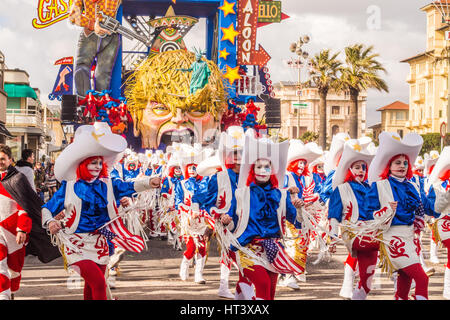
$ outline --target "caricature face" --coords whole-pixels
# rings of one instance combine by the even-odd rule
[[[180,176],[182,175],[182,171],[180,167],[181,166],[176,166],[174,169],[174,173],[176,176]]]
[[[222,79],[223,75],[218,66],[211,61],[204,60],[211,72],[208,79],[208,83],[201,91],[197,90],[194,94],[190,93],[190,87],[191,73],[180,70],[189,68],[197,59],[194,53],[184,50],[173,50],[159,53],[146,59],[133,75],[133,83],[126,87],[125,94],[128,109],[134,121],[134,134],[141,137],[142,148],[152,148],[156,149],[163,145],[168,146],[175,142],[192,144],[193,143],[206,143],[213,140],[219,127],[221,115],[226,105],[225,88]],[[163,68],[166,72],[160,72]]]
[[[136,164],[134,163],[130,163],[128,166],[128,170],[135,170],[136,168]]]
[[[189,165],[187,168],[187,172],[190,178],[191,177],[196,177],[197,175],[196,167],[198,166],[194,165]]]
[[[96,178],[99,176],[102,169],[103,163],[102,159],[98,157],[90,161],[90,162],[86,167],[89,173],[95,178]]]
[[[367,171],[367,164],[363,161],[356,161],[351,165],[350,169],[355,178],[355,180],[359,182],[363,182]]]
[[[142,143],[144,148],[158,148],[162,141],[166,146],[170,145],[174,142],[191,144],[198,141],[206,141],[214,136],[217,123],[212,115],[204,110],[200,109],[196,111],[190,110],[186,108],[176,108],[173,112],[170,107],[166,105],[154,102],[149,102],[146,108],[143,112],[143,118],[140,125],[140,130],[142,134]]]
[[[323,173],[324,171],[323,164],[321,163],[319,164],[317,164],[316,169],[318,173]]]
[[[397,156],[399,157],[394,158],[391,164],[390,169],[390,173],[394,176],[398,178],[405,178],[407,174],[409,163],[405,156],[403,155]]]
[[[255,179],[257,183],[265,183],[269,181],[271,175],[272,169],[271,163],[269,160],[265,159],[258,159],[255,163],[254,169],[255,175]]]
[[[305,159],[304,161],[303,159],[298,161],[298,165],[297,174],[300,175],[302,174],[305,168],[307,163]]]

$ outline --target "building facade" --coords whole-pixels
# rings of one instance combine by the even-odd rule
[[[434,5],[431,3],[420,9],[426,14],[426,20],[427,24],[426,31],[427,36],[426,40],[426,51],[409,58],[401,61],[410,65],[410,71],[406,80],[410,87],[409,98],[409,115],[408,120],[405,125],[408,130],[416,132],[420,134],[438,132],[442,123],[447,121],[448,91],[448,75],[449,67],[446,49],[445,31],[449,29],[443,22],[440,13],[435,9]]]
[[[402,137],[410,130],[406,127],[409,117],[409,105],[400,101],[395,101],[395,102],[377,109],[377,111],[381,112],[381,124],[380,129],[381,131],[396,132]]]
[[[310,131],[315,133],[319,133],[319,123],[320,119],[319,110],[319,104],[320,100],[319,93],[317,88],[304,88],[298,91],[296,82],[288,82],[282,81],[273,85],[276,98],[281,99],[281,121],[280,136],[291,139],[299,139],[305,132]],[[339,132],[348,132],[350,127],[349,114],[351,102],[350,96],[347,92],[337,93],[331,90],[327,97],[327,141],[330,142],[333,135]],[[366,92],[361,92],[358,101],[358,112],[359,136],[364,135],[366,130],[366,104],[367,96]]]
[[[7,98],[8,96],[5,90],[4,86],[4,82],[5,58],[4,54],[0,51],[0,142],[1,144],[5,144],[7,139],[12,137],[11,133],[6,129],[6,118]]]
[[[39,98],[40,93],[39,89],[30,87],[29,75],[26,71],[18,69],[5,69],[5,90],[8,95],[6,109],[6,127],[13,136],[13,139],[8,139],[6,143],[10,146],[15,160],[19,160],[21,156],[21,151],[26,148],[31,149],[35,152],[36,159],[38,158],[45,143],[45,123],[43,117],[43,108]]]

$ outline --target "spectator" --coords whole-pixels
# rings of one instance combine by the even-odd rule
[[[39,195],[41,199],[45,202],[45,192],[47,191],[47,187],[45,185],[45,171],[41,163],[42,162],[37,161],[35,167],[35,185],[36,191]]]
[[[35,161],[35,156],[33,150],[29,149],[24,149],[22,152],[22,158],[16,163],[16,167],[18,171],[24,174],[29,182],[34,191],[36,191],[34,180],[35,180],[34,174],[33,165]]]
[[[49,163],[48,165],[47,172],[45,178],[45,185],[48,189],[49,195],[49,199],[51,198],[56,191],[57,189],[57,182],[56,178],[54,174],[54,165],[53,163]]]

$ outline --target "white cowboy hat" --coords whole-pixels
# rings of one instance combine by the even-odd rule
[[[376,154],[371,153],[367,148],[363,148],[357,139],[351,139],[344,144],[344,148],[341,159],[337,167],[334,175],[332,179],[332,187],[333,191],[338,185],[343,184],[348,171],[348,170],[354,162],[359,161],[364,161],[369,166]]]
[[[196,164],[198,167],[198,164],[206,158],[207,153],[204,149],[203,151],[201,145],[197,144],[193,146],[187,144],[183,144],[181,147],[180,156],[180,165],[184,173],[188,164]]]
[[[136,166],[137,167],[139,163],[139,158],[137,153],[133,152],[127,156],[124,161],[125,168],[126,166],[127,168],[129,164],[134,163]]]
[[[120,135],[112,133],[111,129],[107,123],[101,122],[96,122],[92,125],[84,125],[79,127],[75,133],[73,142],[65,148],[56,160],[54,168],[55,176],[58,181],[68,181],[77,179],[76,170],[79,164],[85,159],[94,156],[102,156],[109,170],[113,169],[114,164],[122,152],[124,152],[127,146],[127,141]]]
[[[245,187],[251,166],[259,159],[267,159],[271,161],[272,167],[272,174],[275,174],[278,180],[279,186],[282,186],[284,179],[287,162],[287,158],[289,147],[289,141],[287,140],[281,143],[275,143],[266,138],[256,139],[249,135],[245,135],[245,139],[243,153],[240,169],[238,187],[240,188]]]
[[[311,142],[304,144],[301,140],[295,139],[291,139],[289,146],[287,162],[288,164],[296,160],[301,159],[305,159],[308,164],[319,158],[323,153],[322,148],[318,146],[315,142]]]
[[[369,168],[368,177],[369,183],[371,184],[376,181],[380,180],[380,175],[385,169],[390,159],[397,155],[404,154],[408,156],[412,166],[415,161],[419,153],[423,143],[423,139],[418,133],[409,133],[405,135],[403,139],[396,133],[390,132],[382,132],[379,136],[379,146],[376,154]]]
[[[420,156],[419,155],[416,159],[416,160],[414,164],[415,169],[424,169],[425,165],[424,163],[424,159]]]
[[[328,153],[328,151],[325,151],[322,155],[315,160],[308,164],[308,167],[311,172],[315,166],[319,164],[324,164],[326,156],[326,153]]]
[[[446,146],[442,151],[442,152],[438,159],[432,172],[427,180],[426,185],[426,190],[424,191],[428,192],[429,187],[440,180],[440,177],[448,170],[450,170],[450,146]]]
[[[218,155],[217,153],[205,159],[201,162],[199,164],[196,169],[198,174],[203,177],[205,176],[209,176],[213,175],[217,172],[217,168],[222,166]]]
[[[431,167],[435,165],[439,158],[439,152],[435,150],[431,150],[429,154],[427,153],[424,154],[424,174],[428,176],[432,173],[428,172],[430,171]]]
[[[219,140],[218,153],[218,157],[221,164],[223,170],[226,170],[225,164],[225,160],[227,156],[235,151],[242,151],[244,146],[245,138],[246,133],[245,133],[243,128],[239,126],[231,126],[227,128],[226,132],[221,132]]]
[[[167,162],[167,168],[174,166],[180,166],[180,157],[178,152],[176,152],[172,154],[170,158]]]
[[[344,145],[346,141],[350,140],[350,135],[349,137],[348,133],[340,132],[333,136],[329,151],[326,157],[324,164],[324,171],[327,176],[331,171],[336,169],[338,160],[341,155],[342,154]]]

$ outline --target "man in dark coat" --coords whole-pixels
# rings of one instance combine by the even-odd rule
[[[6,286],[11,288],[11,292],[17,291],[20,283],[20,273],[23,266],[25,255],[35,255],[42,263],[47,263],[59,257],[60,253],[58,248],[52,245],[50,237],[42,227],[41,223],[41,207],[44,203],[32,188],[27,178],[12,165],[11,151],[9,147],[0,144],[0,230],[0,250],[6,250],[8,256],[0,259],[0,287]],[[14,274],[8,275],[1,272],[5,268],[13,270]],[[7,292],[4,296],[7,298],[11,295]]]

